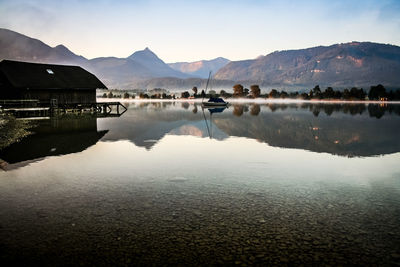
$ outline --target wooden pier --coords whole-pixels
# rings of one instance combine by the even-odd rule
[[[100,117],[118,117],[126,112],[127,108],[119,102],[106,102],[84,103],[79,103],[56,105],[58,104],[50,102],[46,103],[40,102],[37,100],[0,100],[0,111],[10,113],[18,118],[41,117],[47,117],[62,113],[93,113]]]

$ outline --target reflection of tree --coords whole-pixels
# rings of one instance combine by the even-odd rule
[[[151,105],[156,109],[160,109],[161,107],[161,102],[152,102]]]
[[[183,107],[181,108],[188,109],[190,105],[188,105],[190,104],[186,102],[182,102],[181,106]]]
[[[268,104],[269,109],[273,112],[277,110],[279,107],[279,105],[277,104]]]
[[[388,105],[387,107],[387,111],[391,114],[393,113],[399,115],[400,115],[400,105]]]
[[[243,114],[244,110],[244,106],[242,105],[235,104],[234,106],[233,104],[234,111],[233,109],[233,114],[236,116],[240,117]]]
[[[326,115],[330,116],[334,111],[334,106],[332,105],[326,105],[325,110],[324,108],[324,113],[325,111]]]
[[[162,105],[163,108],[167,108],[167,107],[172,105],[172,103],[170,102],[163,102]]]
[[[257,116],[260,112],[260,105],[256,104],[252,104],[254,105],[251,105],[250,110],[250,114],[254,116]]]
[[[371,117],[375,117],[379,119],[384,115],[387,108],[388,107],[378,105],[376,104],[370,104],[368,107],[369,116]]]
[[[334,113],[342,113],[352,115],[352,116],[361,115],[368,110],[370,117],[381,118],[387,111],[387,113],[400,115],[400,105],[387,105],[371,104],[367,105],[363,103],[352,104],[332,103],[327,104],[323,103],[291,103],[287,104],[271,103],[266,104],[262,104],[263,106],[267,106],[272,112],[279,110],[283,111],[287,109],[301,109],[309,111],[317,118],[323,111],[327,116],[331,116]],[[233,115],[240,117],[246,112],[250,112],[251,115],[255,116],[259,115],[261,108],[260,104],[233,104]],[[184,101],[180,106],[184,109],[190,109],[190,104]],[[198,111],[198,107],[195,103],[191,110],[195,115]],[[175,105],[175,102],[171,103],[162,103],[162,109],[167,105]],[[148,103],[141,103],[139,107],[144,107],[150,104]],[[157,104],[152,103],[151,105],[159,107]]]

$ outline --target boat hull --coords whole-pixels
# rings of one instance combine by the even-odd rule
[[[203,102],[202,105],[204,107],[221,107],[228,106],[228,102]]]

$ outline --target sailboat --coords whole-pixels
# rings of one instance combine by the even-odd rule
[[[224,101],[222,98],[218,97],[213,97],[211,96],[207,102],[204,101],[204,97],[203,95],[202,103],[202,107],[226,107],[229,103]],[[210,71],[206,86],[205,92],[205,96],[206,94],[211,77],[211,71]]]

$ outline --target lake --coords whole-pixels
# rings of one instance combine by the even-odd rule
[[[203,110],[199,104],[186,102],[129,102],[127,111],[121,117],[97,118],[91,114],[81,115],[67,114],[35,122],[34,134],[0,151],[0,159],[7,162],[0,171],[0,239],[1,261],[13,264],[52,266],[57,265],[219,265],[225,264],[250,265],[304,264],[309,265],[394,265],[400,263],[400,105],[332,104],[293,103],[289,104],[235,104],[226,109]]]

